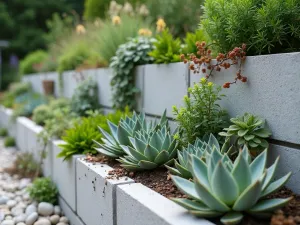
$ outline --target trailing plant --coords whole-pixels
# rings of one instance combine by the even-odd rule
[[[33,178],[37,175],[38,176],[41,174],[37,174],[37,171],[40,171],[40,164],[37,162],[36,162],[32,153],[22,153],[18,154],[15,161],[14,162],[12,167],[10,168],[6,168],[5,171],[6,172],[12,175],[16,174],[20,177],[29,178]]]
[[[42,50],[38,50],[28,54],[20,63],[20,68],[19,73],[22,75],[30,74],[39,72],[42,64],[47,58],[48,56],[47,52],[46,52]]]
[[[47,105],[44,104],[39,106],[34,109],[32,119],[36,124],[40,125],[44,125],[46,120],[51,118],[52,114],[51,108]]]
[[[44,177],[42,178],[38,178],[34,180],[32,186],[28,186],[27,190],[29,194],[32,199],[38,202],[45,202],[53,204],[56,204],[58,199],[58,190],[56,186],[53,181],[49,178]]]
[[[72,155],[77,154],[95,154],[99,151],[95,150],[96,142],[101,142],[102,135],[99,131],[99,127],[100,127],[107,132],[109,132],[109,128],[107,124],[107,120],[109,120],[113,123],[119,123],[120,119],[125,117],[126,115],[130,115],[128,108],[124,111],[126,112],[118,111],[105,115],[98,113],[100,112],[96,112],[89,113],[90,116],[81,120],[76,122],[72,128],[66,130],[65,134],[62,138],[67,144],[61,144],[62,151],[58,155],[57,157],[61,157],[65,159],[63,160],[68,160]]]
[[[209,154],[214,150],[212,149],[218,150],[221,154],[227,153],[228,155],[232,153],[234,150],[233,146],[230,145],[230,140],[228,137],[224,143],[221,148],[218,142],[218,141],[214,135],[210,133],[208,141],[202,140],[201,141],[198,137],[196,140],[194,144],[188,144],[188,146],[180,151],[179,149],[178,152],[178,160],[175,160],[175,168],[171,167],[167,165],[166,166],[170,173],[187,179],[191,179],[193,177],[191,172],[190,171],[190,159],[193,155],[202,160],[205,162],[207,154]]]
[[[194,182],[188,180],[177,176],[172,176],[173,183],[184,193],[190,198],[185,199],[177,198],[172,200],[187,209],[196,216],[207,218],[220,217],[223,224],[233,225],[241,222],[245,213],[259,217],[270,217],[274,211],[282,207],[289,202],[292,198],[278,199],[280,198],[270,199],[266,199],[270,194],[280,189],[288,180],[291,174],[290,173],[277,180],[273,181],[278,164],[279,156],[274,164],[267,168],[267,149],[260,154],[254,161],[251,161],[251,157],[246,146],[245,146],[233,163],[226,154],[222,155],[217,149],[213,149],[212,153],[206,156],[206,163],[196,156],[192,154],[190,164],[190,171],[193,175]]]
[[[132,171],[141,170],[150,170],[158,167],[164,165],[168,165],[172,163],[177,154],[177,142],[170,133],[166,125],[160,128],[149,131],[151,132],[144,131],[146,130],[137,131],[135,137],[128,137],[131,145],[121,145],[121,148],[125,151],[126,155],[117,160],[122,163],[120,165],[128,170],[134,170]]]
[[[227,112],[223,109],[222,109],[218,103],[224,96],[221,92],[221,87],[208,81],[204,78],[202,78],[200,83],[195,84],[193,88],[189,88],[188,91],[190,97],[186,96],[184,98],[184,107],[178,108],[175,106],[173,106],[173,112],[176,117],[175,119],[178,123],[179,127],[178,132],[176,135],[176,139],[179,140],[180,144],[186,147],[190,143],[194,143],[198,137],[202,137],[206,135],[212,134],[217,135],[223,128],[227,127]]]
[[[156,36],[157,42],[154,43],[155,49],[148,54],[154,58],[154,62],[158,64],[163,63],[167,63],[180,62],[181,44],[180,38],[174,39],[172,35],[169,31],[169,29],[164,29],[161,33]]]
[[[71,100],[71,108],[72,112],[73,112],[80,116],[84,116],[86,111],[89,110],[95,110],[99,107],[98,100],[98,87],[96,82],[91,78],[87,78],[89,79],[84,80],[75,90]]]
[[[113,70],[113,76],[111,82],[113,97],[114,108],[123,109],[128,105],[132,110],[136,107],[135,95],[139,91],[135,86],[134,70],[136,65],[148,64],[153,62],[153,58],[148,55],[149,52],[154,49],[153,42],[154,44],[155,39],[144,37],[139,37],[131,39],[126,43],[119,46],[115,56],[111,60],[110,66]]]
[[[0,137],[6,137],[8,134],[8,132],[6,128],[0,128]]]
[[[261,151],[268,147],[269,145],[266,139],[271,135],[271,132],[265,128],[265,120],[260,118],[257,116],[247,113],[246,112],[243,116],[230,119],[233,124],[227,128],[224,128],[224,132],[220,132],[219,135],[227,137],[234,137],[236,140],[236,145],[239,147],[246,145],[252,153],[256,153]]]
[[[238,68],[233,81],[224,83],[223,88],[230,88],[231,84],[236,84],[239,80],[244,83],[247,82],[247,77],[242,74],[242,67],[243,63],[246,59],[246,45],[244,44],[240,47],[236,47],[232,50],[225,54],[219,53],[216,57],[216,61],[212,60],[213,55],[211,47],[214,44],[208,45],[203,40],[200,44],[200,40],[196,42],[197,53],[195,55],[194,53],[188,54],[187,59],[185,54],[181,54],[180,58],[184,63],[188,63],[190,61],[189,69],[195,74],[199,74],[200,73],[208,79],[213,75],[215,71],[219,72],[223,69],[229,69],[232,65],[236,65]]]
[[[300,2],[292,0],[291,1],[281,0],[250,1],[244,0],[237,1],[231,0],[206,0],[204,6],[204,14],[201,23],[206,32],[208,33],[212,41],[215,41],[221,52],[226,52],[235,47],[245,43],[249,46],[248,51],[248,55],[270,54],[288,52],[299,51],[300,47],[300,24],[297,22],[300,17]]]
[[[14,138],[9,136],[10,137],[6,137],[4,141],[4,146],[7,147],[14,147],[16,145],[15,140]]]
[[[155,123],[147,123],[145,119],[145,114],[142,113],[137,115],[134,111],[132,118],[127,116],[126,115],[125,119],[121,119],[117,125],[113,123],[108,120],[107,122],[110,130],[110,133],[107,132],[100,127],[99,128],[103,136],[102,140],[103,144],[96,142],[99,147],[95,149],[102,154],[113,158],[117,158],[126,154],[121,145],[126,146],[130,146],[130,138],[134,138],[137,134],[138,131],[147,133],[156,130],[160,129],[165,126],[168,126],[168,121],[166,117],[166,110],[158,123],[154,122]]]

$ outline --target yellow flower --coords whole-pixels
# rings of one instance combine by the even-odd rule
[[[112,19],[112,23],[115,25],[117,25],[121,24],[121,18],[118,16],[114,16]]]
[[[85,34],[86,33],[86,29],[85,28],[82,24],[78,24],[76,27],[76,33],[79,34]]]
[[[206,81],[206,77],[205,79],[204,77],[200,79],[200,82],[203,84],[205,84],[207,80]]]
[[[142,28],[142,29],[139,30],[138,33],[140,36],[144,36],[148,37],[152,36],[152,31],[151,30]]]
[[[208,82],[208,86],[210,87],[213,86],[213,82]]]
[[[156,24],[157,26],[157,31],[160,32],[161,32],[165,29],[166,25],[165,21],[161,18],[159,19],[158,20]]]

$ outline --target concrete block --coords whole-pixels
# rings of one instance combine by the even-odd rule
[[[70,223],[68,224],[73,225],[85,225],[77,215],[70,207],[62,197],[59,197],[59,204],[62,210],[66,216],[69,219]]]
[[[152,190],[143,185],[138,183],[131,184],[121,185],[117,187],[116,201],[117,203],[117,225],[154,225],[152,224],[159,225],[213,225],[213,223],[203,219],[197,218],[187,213],[185,209],[175,203]]]
[[[299,108],[300,104],[300,80],[299,76],[300,64],[300,52],[294,53],[278,54],[247,57],[242,73],[248,77],[248,83],[243,83],[239,82],[228,89],[223,89],[223,93],[227,96],[220,104],[227,109],[232,117],[242,115],[246,112],[252,113],[260,116],[266,119],[268,125],[271,129],[273,133],[273,139],[300,144],[300,112]],[[229,70],[217,72],[211,80],[216,83],[221,85],[228,81],[232,81],[236,73],[236,67]],[[191,84],[200,80],[200,75],[190,74]]]
[[[18,149],[23,152],[28,152],[28,130],[27,128],[28,118],[22,117],[18,117],[16,121],[16,144]]]
[[[145,66],[143,65],[141,66],[136,67],[135,72],[135,85],[139,90],[139,91],[136,95],[136,99],[137,105],[136,110],[139,111],[143,111],[144,105],[144,91],[143,93],[144,88]]]
[[[100,68],[102,69],[93,70],[96,71],[92,75],[97,83],[98,85],[98,94],[99,102],[102,106],[111,107],[112,107],[113,103],[112,102],[112,95],[110,83],[111,80],[112,70],[108,68]]]
[[[52,177],[58,188],[60,194],[64,199],[73,211],[76,211],[76,160],[78,157],[82,157],[82,155],[74,155],[71,159],[67,161],[63,161],[63,160],[64,159],[55,157],[60,153],[61,149],[60,149],[59,145],[65,143],[64,141],[60,140],[54,140],[56,141],[52,141],[52,153],[53,171]]]
[[[187,94],[188,82],[188,70],[187,66],[183,63],[173,63],[171,64],[161,64],[145,65],[144,76],[144,88],[142,89],[144,93],[144,100],[143,111],[146,113],[156,115],[161,115],[166,108],[167,110],[167,116],[173,117],[172,109],[172,105],[181,106],[183,97]]]
[[[75,71],[67,71],[62,74],[63,84],[63,96],[67,98],[71,98],[74,92],[74,91],[80,82],[82,74],[83,73],[78,73]]]
[[[277,174],[277,178],[279,178],[285,175],[290,172],[292,172],[292,177],[291,175],[290,179],[286,185],[289,188],[294,192],[298,194],[300,194],[300,165],[299,161],[300,157],[300,150],[292,148],[271,144],[269,149],[268,156],[269,156],[268,160],[270,164],[274,162],[278,156],[280,156],[280,160],[278,166],[276,174]]]
[[[84,159],[78,159],[76,168],[77,172],[77,213],[84,223],[90,225],[98,225],[100,224],[111,225],[115,224],[115,205],[114,201],[115,197],[116,186],[122,184],[133,183],[133,180],[127,178],[113,179],[107,179],[108,173],[112,168],[106,165],[97,163],[89,163],[84,161]]]

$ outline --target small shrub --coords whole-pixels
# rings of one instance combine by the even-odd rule
[[[65,98],[59,98],[51,100],[49,106],[51,110],[62,109],[60,108],[70,107],[70,100]]]
[[[8,132],[6,128],[0,128],[0,137],[6,137],[8,134]]]
[[[45,121],[50,118],[51,118],[51,114],[52,115],[50,107],[47,105],[41,105],[37,107],[36,107],[33,112],[33,115],[32,120],[39,125],[44,125]]]
[[[4,142],[4,146],[7,147],[14,147],[15,145],[15,139],[12,137],[6,137]]]
[[[80,116],[84,116],[87,110],[95,110],[99,107],[98,100],[98,88],[97,83],[91,78],[87,78],[89,79],[84,80],[75,90],[71,100],[71,108],[72,112],[73,112]]]
[[[164,29],[161,34],[156,35],[157,40],[158,41],[154,43],[155,49],[148,54],[154,58],[154,62],[159,64],[162,63],[168,63],[179,62],[180,60],[181,47],[181,43],[180,39],[174,39],[172,35],[169,31],[168,29]]]
[[[180,145],[186,146],[190,143],[195,143],[197,137],[203,138],[202,137],[211,133],[216,136],[222,129],[226,127],[228,123],[227,116],[227,112],[219,106],[218,101],[222,99],[224,96],[221,92],[221,87],[216,85],[211,82],[207,82],[206,78],[202,78],[200,84],[195,84],[193,88],[189,88],[188,91],[191,97],[185,96],[184,99],[184,104],[185,106],[178,109],[175,105],[173,108],[173,112],[179,125],[179,130],[175,137],[180,141]]]
[[[30,74],[38,72],[41,67],[42,63],[47,59],[48,55],[45,51],[41,50],[38,50],[28,54],[20,63],[20,69],[19,73],[23,75]]]
[[[55,204],[57,203],[58,191],[56,186],[52,181],[50,178],[38,178],[36,179],[35,179],[32,185],[33,186],[28,187],[27,190],[29,194],[32,199],[38,202],[46,202],[50,203]]]
[[[13,83],[10,85],[9,92],[14,96],[18,96],[20,95],[28,92],[31,91],[31,84],[29,83],[23,82],[25,83],[21,82],[23,83]]]
[[[130,115],[128,108],[126,108],[125,112],[119,111],[105,115],[97,113],[93,113],[90,117],[84,118],[80,121],[76,122],[71,129],[66,130],[66,134],[61,138],[67,143],[59,146],[63,149],[62,150],[57,157],[62,157],[67,161],[72,155],[77,154],[96,154],[98,153],[95,149],[97,146],[94,141],[102,143],[102,135],[99,131],[99,127],[108,132],[110,131],[109,126],[108,128],[107,120],[117,124],[120,120],[120,119],[125,117],[126,115]]]

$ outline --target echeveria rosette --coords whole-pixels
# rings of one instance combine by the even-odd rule
[[[194,144],[188,144],[188,146],[180,151],[179,149],[178,152],[178,161],[174,160],[175,164],[175,168],[168,166],[166,166],[170,172],[172,174],[177,175],[184,178],[189,179],[193,177],[191,172],[190,171],[190,158],[192,154],[198,158],[199,158],[205,162],[206,156],[207,154],[211,154],[213,150],[214,149],[215,149],[222,153],[229,153],[232,151],[232,147],[230,144],[230,139],[228,138],[225,142],[221,148],[216,137],[212,134],[210,134],[207,142],[198,138],[196,140]]]
[[[127,155],[117,160],[121,162],[121,166],[129,170],[150,170],[158,167],[163,165],[167,165],[172,163],[177,154],[177,141],[173,138],[173,134],[169,133],[167,126],[154,130],[149,133],[142,131],[136,133],[138,134],[134,137],[130,137],[131,146],[129,145],[121,145],[124,151]]]
[[[137,131],[144,131],[147,133],[160,128],[160,127],[165,126],[169,129],[168,125],[168,121],[166,117],[166,110],[158,123],[153,122],[149,123],[146,122],[145,115],[144,113],[137,114],[134,112],[132,117],[125,116],[127,117],[125,119],[121,119],[118,125],[117,125],[109,121],[108,120],[108,124],[110,129],[110,133],[107,132],[100,127],[99,128],[104,138],[102,138],[103,144],[95,141],[99,148],[96,148],[97,151],[109,157],[117,158],[126,154],[120,146],[122,145],[126,146],[131,144],[129,137],[135,137]]]
[[[281,188],[288,180],[291,174],[290,173],[277,180],[273,181],[279,159],[279,157],[272,166],[266,169],[267,154],[267,150],[263,151],[253,162],[248,150],[245,146],[233,163],[226,154],[222,155],[218,150],[214,149],[212,153],[206,157],[206,163],[194,155],[191,158],[191,171],[193,175],[194,183],[178,176],[172,176],[172,180],[177,187],[191,199],[172,199],[178,204],[189,210],[189,212],[197,216],[207,218],[220,217],[223,224],[228,224],[233,225],[241,222],[245,213],[258,217],[270,217],[274,211],[280,208],[289,202],[292,198],[279,199],[281,198],[271,199],[265,199],[265,197]]]
[[[237,141],[237,145],[240,146],[247,145],[247,146],[251,151],[256,150],[261,151],[268,147],[268,143],[265,139],[269,137],[272,134],[269,130],[264,127],[266,121],[262,119],[257,116],[247,113],[244,114],[244,115],[240,117],[232,118],[231,121],[234,124],[223,130],[226,132],[220,132],[219,135],[228,137],[232,137],[232,136],[236,137]]]

